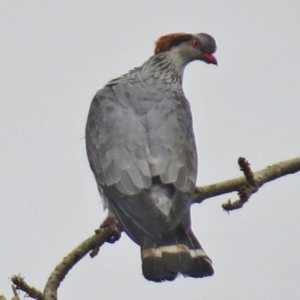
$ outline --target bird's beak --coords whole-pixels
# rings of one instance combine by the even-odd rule
[[[204,61],[209,64],[213,64],[218,65],[217,59],[210,53],[206,52],[203,55],[203,61]]]

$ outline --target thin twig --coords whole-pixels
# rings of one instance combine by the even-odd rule
[[[18,294],[16,287],[13,285],[12,284],[12,288],[14,295],[15,296],[11,299],[14,300],[21,300]]]
[[[252,195],[253,194],[257,192],[259,188],[258,183],[256,183],[254,176],[254,174],[251,169],[250,164],[243,156],[238,159],[238,163],[240,167],[240,169],[243,173],[245,177],[246,181],[246,183],[242,186],[237,189],[238,193],[239,199],[233,202],[232,203],[229,199],[227,203],[222,204],[223,209],[228,212],[234,210],[239,209],[243,207],[245,203],[247,203]]]
[[[254,180],[254,175],[251,169],[250,164],[244,157],[239,157],[238,161],[239,167],[240,165],[240,170],[243,172],[246,179],[249,184],[249,185],[254,186],[256,185],[255,178]]]
[[[12,283],[14,284],[14,288],[17,290],[21,290],[27,294],[30,297],[34,299],[40,300],[44,300],[44,296],[43,295],[40,291],[33,287],[28,285],[25,281],[24,277],[20,276],[21,275],[16,275],[11,278]]]

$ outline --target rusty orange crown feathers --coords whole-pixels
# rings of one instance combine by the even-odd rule
[[[154,53],[157,54],[170,50],[172,47],[176,46],[185,41],[192,39],[193,35],[192,34],[182,33],[171,33],[173,34],[168,34],[160,37],[157,41],[155,45],[155,49]]]

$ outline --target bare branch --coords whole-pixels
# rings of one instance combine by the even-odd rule
[[[12,284],[12,288],[14,295],[15,296],[11,299],[14,300],[21,300],[18,294],[16,287],[13,285]]]
[[[238,163],[240,167],[240,169],[244,174],[246,181],[245,185],[239,187],[238,192],[239,199],[235,201],[232,203],[230,200],[222,205],[223,209],[228,212],[233,210],[242,208],[245,203],[250,199],[251,195],[258,191],[259,187],[255,180],[254,175],[254,174],[251,169],[250,164],[245,158],[241,157],[238,159]]]
[[[227,193],[238,191],[240,199],[232,203],[222,204],[229,210],[240,208],[248,200],[252,193],[256,192],[263,184],[289,174],[295,173],[300,171],[300,157],[278,163],[268,167],[260,171],[253,173],[248,162],[243,158],[239,158],[239,164],[244,176],[202,187],[196,187],[194,195],[194,203],[200,203],[207,199]],[[87,239],[78,246],[59,263],[51,274],[45,286],[43,294],[35,289],[30,287],[25,283],[24,278],[19,278],[19,283],[14,283],[17,289],[20,289],[27,293],[30,297],[41,300],[57,300],[57,291],[61,283],[67,274],[76,263],[91,251],[91,256],[96,256],[100,248],[105,242],[115,242],[119,237],[119,232],[117,232],[117,225],[112,222],[107,218],[93,236]],[[250,187],[252,191],[244,191],[245,187]],[[20,284],[23,280],[25,285]],[[17,275],[12,278],[18,278]],[[33,291],[37,293],[36,297]]]
[[[285,161],[280,162],[254,173],[253,174],[255,185],[258,188],[266,183],[287,175],[295,173],[300,171],[300,157],[299,157]],[[238,191],[241,187],[246,186],[248,181],[244,176],[202,187],[196,187],[194,195],[194,203],[200,203],[207,199],[217,196],[232,192]]]
[[[251,169],[250,164],[244,157],[239,157],[238,161],[239,167],[240,165],[240,170],[243,171],[244,175],[246,179],[249,184],[249,185],[254,186],[256,185],[255,178],[254,180],[254,175]]]
[[[197,187],[195,192],[194,199],[195,199],[194,203],[200,203],[206,199],[219,195],[235,191],[238,191],[249,184],[255,188],[261,187],[265,183],[283,176],[300,171],[300,156],[299,158],[293,159],[273,165],[253,174],[248,163],[245,159],[240,158],[240,166],[245,175],[245,176],[203,187]],[[97,253],[98,249],[106,242],[110,241],[115,236],[116,232],[113,228],[113,226],[101,226],[99,230],[96,234],[89,238],[72,251],[69,255],[65,257],[61,263],[57,266],[49,278],[44,291],[45,299],[48,300],[57,300],[57,290],[61,282],[72,267],[84,256],[90,251]],[[108,222],[105,220],[104,224]]]
[[[97,233],[87,239],[78,246],[62,260],[62,262],[57,265],[54,270],[49,277],[44,289],[44,300],[57,300],[57,290],[60,284],[73,266],[89,252],[94,249],[101,246],[114,235],[114,230],[108,226],[104,228],[100,228]]]
[[[44,298],[42,292],[41,292],[35,288],[28,285],[25,281],[24,277],[20,276],[21,275],[16,275],[11,278],[11,280],[13,283],[13,290],[15,297],[16,297],[16,290],[21,290],[26,293],[29,297],[34,298],[32,299],[43,300]],[[14,298],[17,299],[19,299],[18,298]]]

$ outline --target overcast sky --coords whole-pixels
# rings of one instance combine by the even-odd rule
[[[0,279],[0,294],[12,295],[9,278],[12,274],[22,274],[30,284],[42,289],[52,269],[73,248],[90,235],[105,217],[96,184],[86,158],[84,135],[87,114],[92,97],[106,82],[141,64],[152,55],[155,40],[161,35],[174,32],[205,32],[214,36],[218,45],[217,56],[219,67],[198,62],[190,63],[185,72],[184,89],[192,107],[199,159],[198,185],[209,184],[241,175],[236,162],[239,156],[244,156],[251,162],[253,170],[258,170],[274,163],[298,156],[300,152],[300,6],[299,0],[273,1],[203,1],[144,1],[140,0],[114,1],[17,1],[9,0],[0,3]],[[83,258],[68,275],[59,290],[59,299],[83,300],[118,299],[209,300],[298,299],[300,292],[300,174],[294,174],[268,184],[259,191],[244,208],[229,215],[222,211],[221,204],[236,195],[224,195],[192,207],[192,228],[214,263],[215,276],[205,279],[179,278],[172,282],[158,284],[146,281],[141,272],[140,249],[125,235],[114,245],[105,244],[96,258]]]

